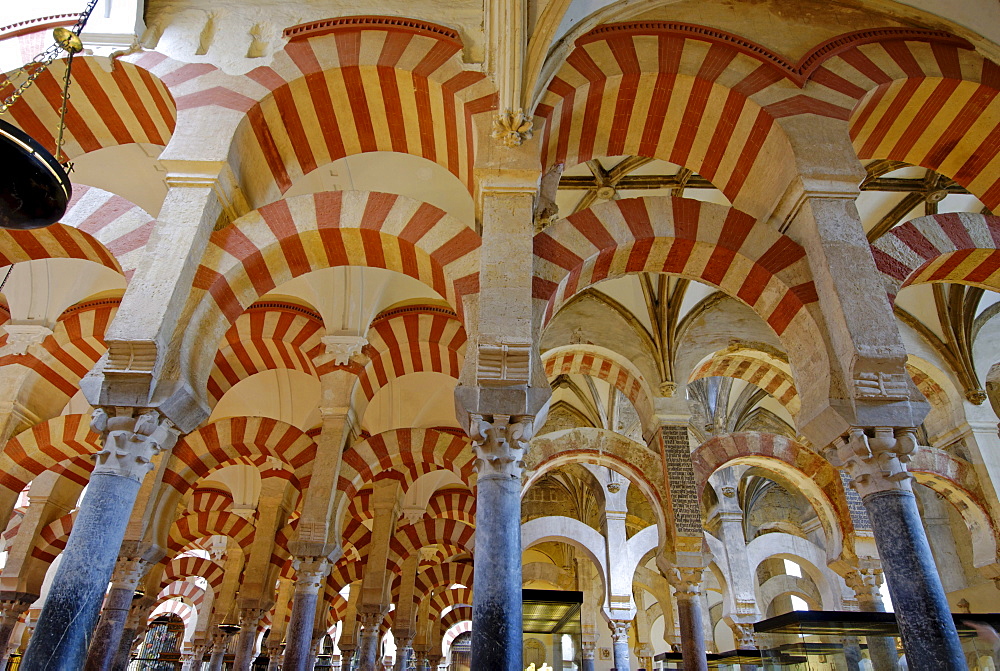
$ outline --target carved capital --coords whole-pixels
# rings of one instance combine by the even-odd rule
[[[53,330],[48,325],[37,323],[29,323],[15,324],[11,323],[2,327],[8,337],[6,345],[0,351],[0,355],[25,355],[32,346],[40,345],[49,336],[53,334]]]
[[[239,617],[241,629],[255,630],[261,618],[266,613],[265,609],[257,607],[250,607],[246,608],[241,608],[239,612]]]
[[[915,430],[910,428],[876,427],[869,429],[854,427],[846,435],[824,450],[824,456],[836,467],[842,470],[849,476],[851,485],[862,498],[875,492],[891,490],[912,491],[911,476],[907,471],[906,464],[917,447]]]
[[[581,654],[583,660],[594,660],[596,647],[596,642],[592,641],[583,641],[581,644]]]
[[[93,413],[91,428],[102,436],[103,449],[94,455],[96,462],[94,474],[104,473],[128,477],[141,482],[146,473],[151,470],[153,457],[161,451],[171,449],[177,441],[179,432],[172,423],[157,411],[151,409],[141,410],[133,408],[97,408]]]
[[[627,642],[628,640],[629,629],[631,625],[631,620],[610,620],[609,625],[613,642]]]
[[[533,426],[533,418],[529,416],[513,417],[505,415],[482,415],[472,414],[471,419],[471,436],[476,454],[476,470],[479,478],[490,477],[508,477],[514,479],[520,479],[523,467],[523,455],[532,434]]]
[[[321,342],[325,345],[327,354],[333,356],[335,365],[348,365],[352,357],[359,355],[362,351],[363,347],[368,344],[367,339],[362,336],[340,335],[326,335],[321,338]]]
[[[491,136],[501,144],[511,148],[519,146],[524,142],[532,138],[533,134],[533,119],[525,115],[523,109],[512,110],[508,109],[498,113],[493,122],[493,128]]]
[[[299,557],[294,560],[293,565],[296,577],[295,586],[295,592],[318,593],[322,582],[329,574],[332,566],[326,557]]]
[[[735,622],[733,627],[738,649],[744,650],[751,649],[755,649],[757,645],[755,632],[753,623]]]
[[[690,597],[695,597],[701,595],[701,587],[703,576],[704,568],[700,567],[672,567],[664,574],[667,581],[673,588],[677,598]]]
[[[377,631],[384,618],[384,613],[380,610],[375,610],[373,611],[359,611],[357,614],[357,618],[365,632]]]
[[[0,600],[0,620],[4,625],[11,626],[17,623],[22,614],[27,610],[32,601],[18,598],[13,599],[6,599]]]
[[[148,570],[150,565],[148,561],[140,557],[119,557],[116,563],[111,579],[113,586],[120,589],[128,589],[134,591],[142,578]]]

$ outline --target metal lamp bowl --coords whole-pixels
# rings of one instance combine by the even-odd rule
[[[72,188],[68,176],[57,160],[39,143],[26,133],[6,121],[0,120],[0,228],[20,230],[36,229],[53,224],[63,217],[72,193]]]

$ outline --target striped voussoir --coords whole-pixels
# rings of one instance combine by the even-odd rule
[[[234,502],[233,496],[229,492],[212,488],[198,488],[193,493],[187,507],[187,512],[194,512],[192,513],[220,511],[230,509]]]
[[[350,559],[346,555],[336,562],[327,579],[327,590],[338,593],[345,587],[361,581],[363,577],[365,569],[365,561],[367,554],[362,558]]]
[[[425,517],[414,523],[397,526],[396,531],[390,541],[390,558],[400,565],[409,557],[424,547],[439,545],[449,546],[472,554],[475,526],[452,519],[430,518]]]
[[[710,377],[727,377],[743,380],[755,385],[772,396],[794,416],[799,412],[801,403],[792,376],[787,372],[767,360],[747,354],[721,352],[706,361],[693,371],[689,377],[689,383],[699,379]]]
[[[8,354],[0,357],[0,365],[19,364],[31,369],[36,377],[35,394],[47,398],[53,403],[59,398],[62,406],[79,391],[79,382],[94,366],[107,349],[104,338],[106,330],[117,311],[119,298],[89,301],[69,308],[59,317],[52,334],[26,354]],[[0,336],[0,345],[5,344],[10,336]]]
[[[431,599],[429,611],[438,616],[446,608],[458,606],[466,606],[471,607],[472,603],[472,589],[465,587],[454,587],[456,588],[445,589],[435,594]]]
[[[56,223],[44,228],[22,231],[0,229],[0,265],[8,265],[38,259],[76,258],[91,261],[119,273],[124,272],[113,254],[100,242],[92,234],[63,223]]]
[[[478,250],[482,240],[472,229],[432,205],[393,194],[348,191],[316,193],[278,201],[246,215],[212,235],[195,277],[193,300],[197,301],[196,319],[218,320],[214,313],[230,324],[261,296],[293,278],[315,270],[340,266],[365,266],[393,270],[415,278],[441,294],[461,315],[461,295],[478,292]],[[202,300],[199,290],[207,292],[213,300]]]
[[[931,169],[946,175],[965,187],[992,210],[1000,206],[1000,161],[997,150],[1000,137],[1000,66],[973,51],[954,47],[906,42],[880,48],[873,46],[858,48],[851,63],[842,60],[840,69],[830,68],[846,78],[853,75],[852,86],[859,86],[866,92],[853,112],[850,121],[850,134],[859,158],[897,160]]]
[[[914,365],[907,363],[906,368],[918,389],[933,406],[947,406],[950,402],[947,393],[930,375]]]
[[[569,345],[551,349],[541,356],[546,375],[550,381],[561,375],[572,375],[577,374],[593,377],[604,381],[622,393],[632,404],[639,416],[645,431],[650,430],[653,425],[653,412],[652,391],[639,370],[627,359],[605,348],[586,345]]]
[[[221,511],[212,512],[191,513],[182,516],[175,521],[169,532],[168,549],[169,553],[175,554],[192,541],[208,536],[219,535],[231,538],[246,551],[254,540],[255,528],[252,523],[233,513]]]
[[[7,551],[20,530],[21,523],[28,508],[15,508],[12,513],[8,523],[2,535],[2,544],[0,544],[0,551]]]
[[[127,280],[131,279],[143,256],[145,247],[155,224],[155,219],[139,206],[116,194],[94,187],[74,184],[72,197],[61,223],[93,236],[114,258]]]
[[[295,370],[317,377],[315,359],[325,351],[320,339],[325,332],[321,317],[301,308],[268,303],[253,306],[238,317],[228,331],[216,355],[207,386],[210,400],[216,404],[226,392],[242,380],[268,370],[284,369]]]
[[[271,64],[248,72],[231,91],[217,88],[186,96],[179,106],[238,105],[244,91],[253,99],[233,141],[245,164],[261,167],[247,189],[251,202],[268,202],[286,191],[297,178],[341,157],[367,152],[388,151],[418,155],[445,167],[472,191],[472,167],[474,163],[473,117],[496,108],[496,90],[482,73],[463,69],[459,36],[449,29],[425,30],[402,27],[374,17],[370,22],[346,21],[326,31],[301,31],[274,58]]]
[[[471,525],[475,525],[476,505],[476,497],[470,490],[462,488],[448,488],[437,490],[428,501],[427,510],[432,517],[457,520]]]
[[[172,582],[191,577],[200,577],[205,579],[216,595],[223,582],[225,573],[223,565],[209,558],[188,555],[176,557],[168,562],[160,584],[161,588],[166,586]]]
[[[371,497],[373,492],[369,487],[356,493],[351,499],[347,509],[349,518],[359,523],[374,519],[374,511],[371,506]]]
[[[882,274],[890,301],[894,301],[899,291],[909,285],[930,282],[945,282],[974,285],[993,290],[1000,289],[1000,217],[969,213],[951,213],[924,216],[912,220],[893,229],[872,244],[871,249],[877,267]]]
[[[192,582],[185,580],[178,580],[169,584],[158,593],[156,598],[158,602],[169,599],[178,597],[196,608],[200,608],[204,598],[205,591]]]
[[[785,473],[809,488],[818,487],[826,498],[839,524],[839,529],[827,529],[830,538],[847,538],[846,532],[853,530],[845,492],[839,473],[826,459],[791,439],[781,435],[753,432],[741,432],[713,438],[703,444],[692,453],[692,462],[699,493],[702,491],[710,476],[720,468],[736,460],[752,460],[756,463],[780,462],[790,467]]]
[[[383,432],[356,443],[344,451],[341,471],[337,487],[349,500],[365,485],[382,478],[389,477],[399,480],[404,491],[421,476],[436,470],[450,470],[464,482],[469,482],[473,474],[474,457],[467,437],[434,429],[412,429],[406,428]]]
[[[99,58],[77,56],[73,59],[71,99],[67,108],[64,153],[71,158],[104,148],[133,143],[140,143],[165,146],[171,138],[176,122],[176,110],[173,99],[162,81],[147,70],[131,63],[115,60],[108,69]],[[53,131],[58,127],[66,60],[61,58],[53,63],[9,110],[10,120],[52,152],[56,150]],[[0,94],[7,89],[8,77],[0,74]]]
[[[296,427],[272,418],[256,417],[234,417],[213,422],[188,435],[175,446],[170,455],[163,481],[182,494],[194,486],[196,482],[219,468],[236,463],[249,463],[262,467],[271,456],[277,459],[296,475],[299,486],[307,486],[316,448],[313,439]]]
[[[471,630],[471,626],[472,610],[471,605],[462,604],[457,605],[440,619],[439,633],[443,634],[454,628],[456,629],[456,633],[464,633],[462,625],[466,625],[464,628],[465,631]],[[430,616],[433,621],[439,617],[441,611],[434,611]]]
[[[157,618],[166,615],[175,615],[181,619],[186,629],[192,629],[196,626],[197,618],[197,612],[195,608],[188,604],[182,601],[174,599],[167,599],[155,607],[148,617],[147,621],[152,622]]]
[[[960,490],[978,506],[984,510],[988,510],[987,501],[980,484],[973,464],[940,448],[922,446],[914,454],[908,464],[908,471],[914,473],[919,481],[925,481],[934,489],[948,494],[947,489]],[[955,504],[961,511],[962,505]]]
[[[14,492],[21,492],[36,476],[60,463],[80,457],[87,457],[101,450],[100,437],[90,429],[90,416],[85,414],[68,414],[38,424],[12,438],[4,447],[0,460],[0,485]]]
[[[65,548],[72,530],[77,511],[73,511],[58,518],[45,526],[40,532],[36,543],[31,552],[31,556],[46,563],[51,563]]]
[[[368,346],[365,350],[370,359],[359,378],[359,383],[366,399],[370,401],[379,389],[389,384],[392,380],[410,373],[423,372],[438,372],[458,379],[464,356],[467,336],[461,321],[453,314],[448,314],[440,310],[424,309],[417,307],[392,314],[374,321],[368,333]]]
[[[91,454],[75,457],[61,462],[50,469],[50,472],[56,477],[64,477],[73,482],[81,486],[85,486],[89,483],[90,477],[96,465]]]
[[[793,240],[737,209],[688,199],[668,197],[646,197],[605,202],[559,220],[534,237],[533,298],[544,302],[544,323],[548,322],[564,302],[580,291],[603,280],[637,272],[665,272],[712,285],[747,304],[780,336],[787,330],[815,329],[809,309],[815,308],[818,299],[804,249]]]
[[[415,584],[415,593],[422,595],[427,595],[434,589],[440,587],[449,587],[453,585],[457,585],[469,588],[473,588],[473,568],[471,564],[458,562],[448,562],[433,566],[418,574]]]

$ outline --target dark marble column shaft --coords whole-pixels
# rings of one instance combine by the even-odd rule
[[[238,635],[232,671],[249,671],[254,661],[254,646],[257,635],[257,626],[263,613],[263,609],[255,608],[245,608],[240,610],[240,624],[241,628]]]
[[[379,659],[379,628],[384,617],[381,612],[367,612],[357,614],[363,628],[361,639],[356,653],[358,657],[356,668],[360,671],[382,671],[381,663]]]
[[[137,632],[135,627],[126,626],[119,640],[118,650],[112,667],[113,671],[126,671],[128,668]]]
[[[966,667],[964,655],[943,589],[919,515],[914,494],[910,491],[895,489],[870,493],[862,499],[871,520],[882,567],[887,580],[902,638],[910,671],[964,671]]]
[[[311,654],[312,637],[319,592],[322,579],[329,573],[329,565],[324,561],[311,561],[299,560],[296,570],[296,580],[291,614],[285,637],[285,648],[282,671],[307,671],[307,664]]]
[[[471,651],[471,668],[476,669],[488,669],[496,671],[522,671],[522,580],[520,522],[520,479],[501,473],[480,473],[477,483],[476,546],[476,561],[474,565],[474,580]]]
[[[97,629],[95,631],[85,667],[87,671],[111,671],[118,654],[122,637],[135,592],[134,588],[113,587],[108,593]]]
[[[677,600],[678,618],[681,641],[681,650],[685,669],[692,671],[708,671],[704,633],[704,627],[701,596],[699,592],[692,592],[676,591],[675,595]]]
[[[119,475],[94,472],[80,507],[60,565],[53,580],[49,593],[20,667],[24,671],[41,671],[47,669],[74,671],[83,667],[108,585],[124,536],[128,521],[140,487],[139,480]]]

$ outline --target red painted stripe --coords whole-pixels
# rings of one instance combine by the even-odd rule
[[[915,78],[919,78],[925,76],[925,74],[905,41],[899,40],[884,41],[880,43],[881,46],[892,59],[903,71],[908,77]]]
[[[861,157],[873,156],[878,147],[897,121],[899,116],[908,105],[920,86],[922,80],[908,79],[898,89],[896,95],[875,126],[858,152]]]
[[[305,76],[306,87],[309,92],[320,127],[320,133],[324,140],[331,162],[347,155],[340,128],[329,87],[329,83],[324,72],[315,72]]]
[[[727,184],[721,189],[731,202],[735,203],[745,183],[748,178],[763,147],[769,136],[770,131],[774,123],[774,119],[764,110],[760,109]]]
[[[567,217],[568,222],[578,231],[598,250],[611,248],[615,247],[617,243],[610,233],[605,227],[603,223],[594,213],[591,209],[587,209],[580,212],[575,213]]]
[[[909,222],[894,229],[891,233],[915,252],[925,259],[929,260],[941,255],[942,251],[938,249],[912,223]]]
[[[937,116],[949,101],[955,90],[959,86],[960,82],[956,80],[942,80],[934,89],[915,116],[910,122],[896,144],[890,151],[888,155],[901,157],[906,156],[916,143],[931,126]]]
[[[716,176],[720,163],[727,152],[731,147],[732,136],[739,121],[747,101],[743,96],[734,91],[730,90],[715,128],[704,159],[699,171],[705,178],[712,180]]]
[[[76,66],[73,71],[72,77],[79,86],[90,103],[115,140],[119,144],[127,144],[135,141],[123,121],[118,111],[105,90],[103,85],[92,70],[89,59],[75,59]]]
[[[976,250],[968,249],[958,250],[947,255],[945,261],[929,276],[923,279],[924,282],[937,282],[952,279],[951,274]],[[920,268],[918,274],[924,269]]]
[[[962,280],[963,282],[978,283],[984,283],[1000,269],[1000,252],[994,251],[973,270],[966,275]]]
[[[273,98],[303,176],[316,168],[317,164],[310,145],[310,140],[304,129],[297,106],[289,85],[285,85],[275,89],[272,93]]]
[[[840,54],[840,58],[855,69],[878,85],[887,84],[891,82],[892,78],[879,67],[869,58],[858,49],[856,48]]]
[[[645,199],[635,198],[633,199],[622,199],[615,202],[634,238],[639,239],[655,236],[650,217],[646,207]]]
[[[141,99],[124,66],[112,67],[112,77],[118,85],[124,99],[145,134],[145,140],[153,144],[162,145],[166,144],[148,111],[145,104]]]
[[[267,123],[260,106],[255,106],[248,111],[247,115],[258,144],[270,171],[281,193],[285,192],[292,184],[284,163]]]

